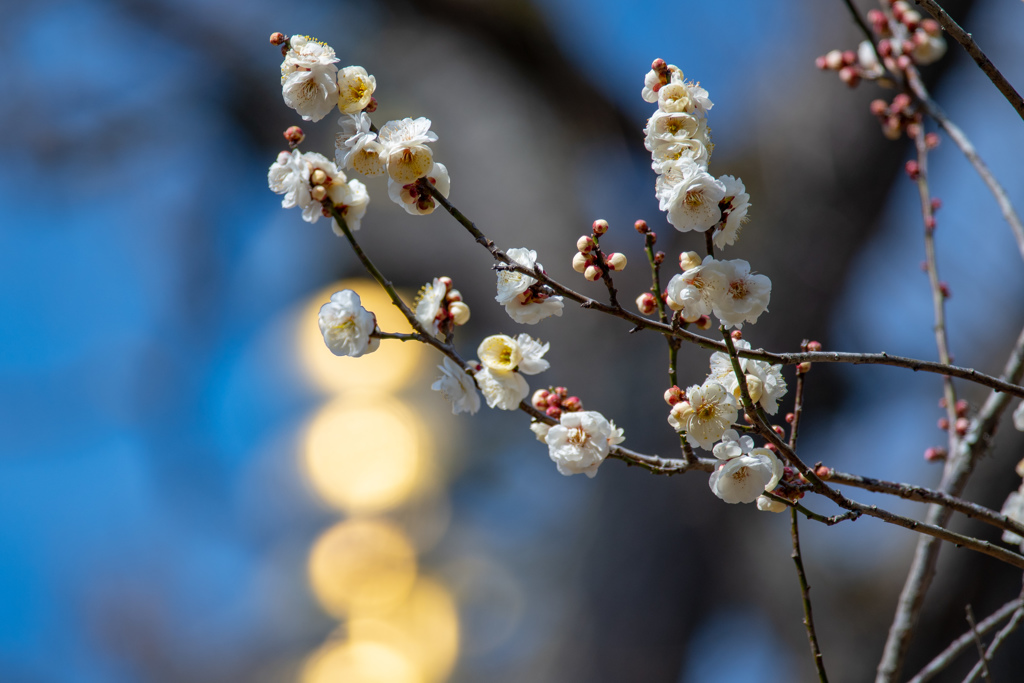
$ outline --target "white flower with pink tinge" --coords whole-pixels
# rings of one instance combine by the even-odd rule
[[[764,448],[756,448],[746,454],[731,458],[720,464],[710,476],[709,485],[714,494],[727,503],[751,503],[756,501],[767,491],[773,490],[783,475],[783,467],[780,460],[771,450]]]
[[[741,259],[727,261],[721,261],[727,286],[712,301],[714,313],[724,326],[740,328],[744,322],[754,323],[761,314],[767,311],[771,290],[771,281],[766,275],[750,273],[750,263]]]
[[[608,455],[612,439],[617,443],[622,440],[621,431],[596,411],[562,412],[559,424],[549,428],[544,440],[548,444],[550,458],[554,461],[559,472],[564,475],[583,474],[591,478],[595,476],[600,465]]]

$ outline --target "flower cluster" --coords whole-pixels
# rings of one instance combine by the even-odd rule
[[[331,217],[329,205],[333,206],[343,217],[347,226],[354,231],[359,229],[369,201],[369,197],[365,187],[358,179],[349,179],[334,163],[318,153],[294,151],[281,151],[275,163],[269,167],[268,178],[269,189],[284,196],[281,203],[284,208],[300,207],[304,221],[316,223],[322,215]],[[332,220],[332,228],[339,236],[343,234],[336,220]]]
[[[476,368],[474,377],[487,402],[488,407],[506,410],[516,410],[521,402],[529,395],[529,387],[523,375],[535,375],[549,368],[549,362],[543,359],[551,345],[540,343],[524,333],[514,339],[505,335],[493,335],[486,338],[481,342],[477,350],[479,360],[473,364]]]
[[[763,496],[763,493],[772,491],[782,478],[784,470],[781,462],[773,452],[766,448],[753,448],[753,438],[747,436],[739,437],[736,431],[729,429],[722,434],[722,441],[712,449],[715,457],[723,461],[710,476],[709,485],[714,494],[727,503],[750,503],[758,501],[760,509],[774,511],[769,503],[775,502]],[[761,498],[768,502],[760,503]]]
[[[750,264],[742,259],[719,261],[708,255],[702,262],[694,251],[681,255],[680,263],[684,271],[671,278],[666,289],[666,301],[671,308],[678,311],[685,321],[693,322],[702,317],[714,313],[725,327],[741,328],[744,322],[755,323],[760,314],[767,311],[771,290],[771,280],[765,275],[751,273]]]
[[[461,293],[453,287],[452,278],[440,277],[422,287],[415,301],[415,317],[422,327],[435,336],[444,329],[450,329],[450,325],[462,326],[470,319],[470,308],[463,302]]]
[[[698,84],[685,80],[681,70],[659,59],[652,64],[652,70],[646,75],[642,95],[645,101],[658,104],[658,110],[649,120],[645,131],[645,145],[652,155],[652,167],[657,174],[656,191],[660,210],[667,212],[668,222],[681,232],[713,230],[714,243],[719,249],[735,243],[750,206],[749,197],[741,181],[731,176],[716,178],[708,173],[708,165],[713,147],[706,114],[713,106],[707,91]]]
[[[495,300],[504,306],[507,313],[515,322],[523,324],[534,324],[552,315],[561,316],[563,309],[563,297],[554,295],[554,291],[549,287],[539,283],[536,279],[511,269],[502,269],[497,272],[497,292]],[[538,264],[536,251],[520,248],[514,248],[507,251],[509,258],[521,267],[542,271],[542,266]]]
[[[766,362],[740,357],[738,361],[741,369],[744,374],[748,392],[752,401],[760,406],[770,415],[775,415],[778,410],[778,403],[787,390],[787,385],[781,373],[782,365],[772,365]],[[719,383],[737,399],[741,397],[741,389],[728,354],[721,352],[714,352],[710,360],[710,379]],[[739,339],[734,342],[736,349],[749,350],[751,345],[745,340]]]
[[[627,258],[624,254],[616,252],[606,255],[601,252],[597,239],[607,231],[609,227],[607,221],[600,219],[594,222],[592,228],[593,236],[585,235],[580,237],[577,242],[577,252],[572,261],[573,269],[577,272],[582,273],[587,280],[592,282],[601,278],[603,273],[602,269],[609,271],[623,271],[627,264]]]

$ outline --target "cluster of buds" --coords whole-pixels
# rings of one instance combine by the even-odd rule
[[[583,408],[581,400],[576,396],[569,396],[567,388],[560,386],[546,389],[539,389],[532,395],[531,402],[536,409],[557,420],[565,413],[580,412]]]
[[[464,325],[470,319],[470,309],[464,301],[460,292],[453,288],[453,282],[450,277],[442,276],[423,286],[417,296],[415,302],[415,316],[423,327],[436,336],[439,332],[449,333],[453,325],[458,326]]]
[[[803,352],[820,352],[823,348],[820,342],[817,341],[803,340],[800,347]],[[805,374],[810,371],[812,365],[810,361],[805,361],[798,364],[796,369],[798,374]]]
[[[958,399],[954,406],[954,411],[956,418],[953,428],[958,436],[964,436],[967,432],[970,426],[970,421],[967,416],[969,411],[969,405],[967,401],[963,399]],[[938,427],[944,431],[948,431],[950,427],[950,423],[948,417],[943,417],[938,420]],[[948,404],[946,399],[943,396],[939,401],[939,407],[945,409]]]
[[[881,76],[882,72],[873,48],[867,41],[857,51],[849,50],[843,51],[836,49],[816,58],[815,63],[818,69],[837,72],[839,79],[850,88],[858,85],[862,79],[873,79]]]
[[[617,252],[606,255],[601,252],[598,242],[598,238],[607,232],[609,226],[606,220],[600,219],[593,222],[592,235],[585,235],[580,237],[577,242],[577,252],[572,261],[573,270],[582,273],[588,281],[597,281],[607,271],[623,271],[627,264],[627,259],[624,254]]]

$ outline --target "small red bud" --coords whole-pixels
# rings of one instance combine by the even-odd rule
[[[938,420],[937,424],[939,429],[945,431],[949,430],[949,420],[944,417]]]
[[[927,216],[924,220],[925,227],[928,232],[933,232],[936,227],[936,219],[932,216]]]
[[[833,470],[830,468],[823,465],[818,465],[815,469],[815,475],[820,479],[824,480],[828,480],[832,476]]]
[[[793,413],[787,413],[785,417],[785,420],[788,424],[792,424],[795,420],[795,414]]]
[[[937,133],[932,132],[926,134],[925,138],[925,142],[927,149],[932,150],[938,147],[940,142],[940,139]]]
[[[751,418],[748,414],[744,413],[743,416],[744,421],[748,424],[753,424],[753,420]]]
[[[912,101],[909,95],[901,93],[895,96],[892,101],[891,110],[892,113],[906,113],[905,111],[910,105]]]
[[[706,315],[702,315],[695,323],[698,328],[702,330],[707,330],[711,328],[712,324],[711,318]]]
[[[452,289],[453,283],[452,279],[447,276],[443,276],[438,278],[440,283],[449,291]]]
[[[645,234],[649,232],[649,227],[645,220],[640,219],[634,222],[634,228],[637,232],[641,234]]]
[[[656,265],[660,265],[664,261],[665,257],[665,253],[659,250],[654,257],[654,261]]]
[[[560,418],[562,411],[558,406],[550,406],[545,410],[545,414],[552,418],[556,419]]]
[[[876,99],[871,102],[869,107],[872,114],[878,117],[884,117],[886,114],[888,109],[888,105],[883,99]]]
[[[645,292],[637,298],[636,302],[638,310],[645,315],[651,315],[657,308],[657,301],[654,295],[650,292]]]
[[[929,18],[923,20],[920,26],[929,36],[937,36],[941,34],[941,27],[938,21]]]
[[[772,427],[772,429],[779,437],[783,437],[784,435],[784,431],[782,427],[777,425],[776,425]]]
[[[562,401],[562,408],[568,412],[577,412],[582,410],[582,402],[577,396],[571,396]]]
[[[941,199],[937,197],[933,197],[931,200],[931,207],[933,212],[935,212],[942,208],[942,203]]]
[[[737,341],[742,339],[742,334],[741,330],[734,330],[729,334],[732,339]]]
[[[920,168],[919,163],[915,160],[908,160],[905,165],[905,170],[909,177],[913,180],[917,180],[920,175]]]
[[[598,219],[593,222],[592,226],[592,230],[595,235],[602,235],[606,233],[609,227],[607,221],[603,219]]]
[[[807,345],[807,350],[811,352],[819,352],[822,350],[822,346],[820,342],[816,341],[810,341]]]
[[[284,43],[287,39],[283,33],[279,32],[273,32],[270,37],[270,43],[273,45],[280,45]]]
[[[905,71],[910,68],[913,63],[911,57],[907,54],[901,54],[896,61],[897,68],[901,71]]]
[[[919,132],[920,128],[920,123],[916,122],[909,122],[906,127],[906,132],[909,138],[916,138]]]
[[[797,365],[797,372],[801,374],[805,374],[809,372],[812,366],[811,362],[803,362]]]
[[[963,417],[967,414],[969,407],[968,402],[964,399],[958,399],[955,405],[955,412],[958,417]]]
[[[942,295],[945,299],[949,299],[952,295],[948,283],[944,282],[940,282],[939,285],[940,291]]]
[[[929,462],[935,462],[945,460],[947,453],[945,449],[937,447],[929,447],[924,452],[924,459]]]
[[[659,72],[664,71],[667,67],[667,63],[662,58],[656,58],[652,63],[652,68],[655,72]]]
[[[815,66],[820,70],[827,70],[828,67],[825,56],[819,56],[815,58]]]
[[[852,66],[858,63],[858,60],[856,52],[851,50],[847,50],[842,53],[842,59],[845,66]]]
[[[968,430],[970,425],[970,420],[964,417],[961,417],[956,420],[955,425],[955,429],[956,433],[960,436],[964,436]]]
[[[842,82],[851,88],[857,86],[861,78],[859,72],[854,67],[848,66],[844,66],[839,71],[839,77]]]
[[[376,98],[371,96],[370,102],[366,106],[363,111],[370,113],[374,113],[378,106],[378,102]]]
[[[777,454],[778,450],[774,443],[766,443],[764,447],[769,450]]]
[[[881,39],[878,44],[878,49],[879,55],[883,58],[891,57],[893,53],[891,41],[887,39]]]

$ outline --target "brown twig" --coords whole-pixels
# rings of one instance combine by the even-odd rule
[[[992,683],[991,674],[988,668],[985,649],[980,635],[977,630],[977,626],[970,603],[965,608],[966,619],[969,625],[972,636],[980,657],[979,663],[985,679],[990,683]],[[969,674],[967,681],[973,680],[974,676]]]
[[[804,615],[803,622],[806,630],[811,652],[818,678],[821,683],[827,683],[827,676],[814,625],[812,609],[810,598],[810,587],[807,580],[801,556],[797,513],[796,509],[790,507],[792,550],[791,558],[793,559],[799,582]]]

